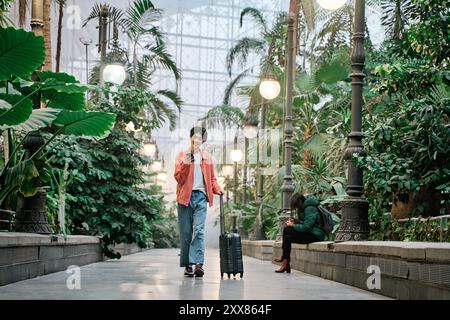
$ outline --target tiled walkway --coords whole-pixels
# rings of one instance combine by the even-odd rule
[[[277,300],[294,299],[305,300],[309,299],[326,300],[334,299],[345,300],[376,299],[387,299],[386,297],[338,283],[295,271],[290,274],[274,274],[277,266],[267,261],[262,261],[244,256],[244,278],[229,279],[225,275],[224,280],[220,280],[218,249],[207,249],[205,265],[205,276],[201,278],[187,278],[183,276],[183,269],[178,267],[178,249],[154,249],[124,257],[119,260],[112,260],[88,265],[81,267],[81,289],[68,290],[66,283],[71,274],[64,272],[60,272],[0,287],[0,299],[146,299],[162,299],[166,300],[187,299],[229,300],[254,299]]]

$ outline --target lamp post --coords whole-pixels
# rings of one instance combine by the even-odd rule
[[[248,172],[248,160],[249,144],[249,140],[257,137],[258,132],[257,123],[257,119],[251,114],[248,112],[244,118],[243,134],[244,136],[244,150],[243,183],[243,203],[246,204],[247,202],[247,194]]]
[[[158,160],[154,160],[152,164],[152,170],[155,172],[160,172],[162,169],[162,161]]]
[[[272,100],[278,97],[281,87],[280,89],[280,84],[278,80],[274,75],[270,74],[263,77],[262,78],[259,87],[259,91],[262,97],[267,100]]]
[[[317,1],[322,8],[329,10],[334,10],[338,9],[344,5],[347,1],[348,0],[317,0]]]
[[[229,200],[229,179],[230,181],[229,177],[233,174],[233,168],[231,165],[223,164],[221,170],[221,176],[223,176],[225,180],[226,190],[226,201],[228,204]]]
[[[106,65],[103,70],[102,77],[104,82],[107,82],[112,83],[116,85],[122,85],[126,78],[126,73],[125,69],[123,65],[118,63],[112,63]]]
[[[248,151],[249,143],[248,139],[244,134],[244,145],[245,143],[244,150],[244,155],[243,176],[243,196],[242,201],[244,205],[247,204],[247,189],[248,159]],[[248,235],[245,229],[244,228],[244,222],[242,218],[240,224],[240,229],[241,229],[240,233],[243,238],[243,239],[247,239]]]
[[[263,202],[264,190],[263,186],[264,182],[264,167],[265,159],[264,155],[265,151],[264,147],[265,145],[263,137],[265,137],[266,107],[266,101],[275,99],[280,94],[280,85],[278,79],[272,75],[267,75],[262,78],[259,87],[259,91],[262,97],[259,119],[258,142],[257,165],[258,180],[257,181],[257,206],[258,210],[253,233],[254,240],[265,240],[266,238],[263,225]]]
[[[101,5],[99,24],[99,43],[100,61],[100,65],[99,82],[100,86],[103,86],[104,84],[103,72],[105,67],[104,63],[105,63],[106,56],[107,38],[107,26],[109,13],[109,9],[108,5],[105,4]]]
[[[144,146],[143,151],[146,156],[150,157],[154,157],[156,153],[156,144],[153,142],[147,142],[149,143],[145,143]]]
[[[248,144],[249,146],[248,138],[244,136],[244,156],[243,175],[243,182],[242,180],[243,186],[243,198],[242,200],[245,205],[247,202],[247,179],[248,171],[247,173],[248,167]]]
[[[235,135],[234,140],[234,149],[231,151],[230,156],[231,160],[234,162],[233,173],[233,180],[234,178],[233,185],[233,198],[234,204],[238,202],[238,195],[237,191],[238,187],[238,162],[242,160],[243,155],[241,150],[237,149],[238,145],[238,139],[237,135]]]
[[[238,186],[238,162],[242,160],[243,155],[241,150],[238,149],[238,137],[236,132],[234,139],[234,149],[231,151],[230,156],[231,160],[234,162],[233,175],[233,200],[234,204],[238,203],[238,190],[237,192]],[[233,230],[232,232],[236,233],[237,231],[236,227],[237,225],[237,217],[234,213],[233,218]]]
[[[38,36],[42,36],[43,34],[44,19],[43,16],[43,0],[33,0],[32,3],[32,15],[30,24],[32,29],[33,33]]]
[[[108,43],[108,30],[109,8],[108,4],[103,4],[100,9],[99,28],[99,41],[100,63],[99,82],[100,86],[104,86],[106,81],[107,82],[117,85],[122,85],[126,78],[126,72],[124,66],[116,61],[112,62],[114,63],[105,64],[107,47]],[[118,32],[116,24],[114,22],[113,33],[113,56],[118,55]]]
[[[263,156],[264,146],[263,139],[265,128],[265,100],[263,96],[259,117],[258,143],[257,160],[257,172],[258,176],[257,183],[257,213],[253,233],[253,240],[265,240],[266,238],[263,226],[263,185],[264,181],[263,172],[263,163],[264,165]]]
[[[364,40],[365,0],[355,0],[355,12],[354,31],[352,37],[352,41],[351,62],[352,72],[350,76],[352,79],[352,102],[351,107],[352,111],[351,130],[349,135],[350,141],[344,155],[348,165],[348,181],[347,192],[348,196],[341,202],[342,212],[342,220],[338,231],[336,235],[336,241],[350,241],[367,240],[369,235],[368,206],[368,202],[364,196],[363,175],[363,170],[356,165],[353,155],[365,156],[365,151],[362,142],[363,136],[361,122],[362,122],[361,111],[363,103],[363,82],[365,76],[363,72],[365,58],[364,45]],[[343,4],[345,1],[340,0]],[[329,1],[330,3],[335,1]]]
[[[297,41],[296,37],[297,33],[296,28],[298,24],[299,0],[291,0],[290,4],[288,22],[288,47],[286,63],[286,93],[285,110],[284,133],[284,153],[285,173],[282,187],[283,197],[282,195],[283,202],[282,206],[283,210],[280,217],[278,234],[277,235],[277,240],[280,240],[282,236],[284,226],[290,215],[290,200],[294,189],[291,164],[292,166],[292,139],[293,135],[292,116],[292,90],[296,67],[296,53]]]
[[[249,143],[249,139],[253,139],[257,136],[258,132],[257,126],[253,123],[248,123],[243,126],[244,142],[245,146],[244,147],[244,156],[243,177],[243,203],[246,204],[247,202],[247,193],[248,173],[248,163]]]
[[[89,83],[89,69],[88,64],[89,66],[88,48],[91,43],[92,43],[92,39],[79,38],[80,42],[85,46],[86,62],[86,83]]]
[[[41,185],[36,189],[36,194],[30,197],[24,197],[19,191],[17,198],[17,207],[14,225],[14,231],[18,232],[47,234],[51,234],[53,231],[48,222],[46,206],[46,191]],[[32,5],[31,27],[33,32],[38,36],[42,36],[44,23],[43,16],[43,0],[33,0]],[[29,133],[23,143],[26,158],[31,158],[34,153],[38,151],[40,147],[44,145],[45,141],[39,130]],[[40,96],[36,95],[33,99],[33,109],[39,109],[41,106]],[[31,76],[34,81],[40,80],[35,72]]]

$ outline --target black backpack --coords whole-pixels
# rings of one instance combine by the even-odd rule
[[[320,224],[326,235],[328,235],[333,231],[334,223],[332,217],[332,213],[324,207],[320,205],[318,206],[317,207],[319,212],[319,216]]]

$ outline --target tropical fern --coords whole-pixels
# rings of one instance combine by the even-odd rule
[[[231,127],[235,126],[239,127],[242,126],[242,122],[244,117],[243,111],[239,108],[226,105],[222,105],[213,108],[209,110],[205,116],[199,119],[201,121],[205,121],[208,127],[212,128],[223,127]]]
[[[411,16],[414,11],[413,3],[409,0],[381,0],[381,9],[382,13],[381,20],[382,24],[385,28],[385,32],[387,36],[393,37],[395,39],[401,39],[406,28],[410,22],[412,17]]]
[[[256,53],[260,54],[264,52],[266,47],[266,44],[264,40],[245,37],[237,42],[231,49],[227,55],[226,62],[228,73],[231,77],[232,67],[235,61],[238,61],[242,67],[246,64],[250,51],[254,51]]]
[[[247,15],[251,15],[254,19],[259,25],[259,26],[262,30],[263,34],[267,34],[268,32],[268,28],[267,23],[262,14],[259,10],[256,9],[251,7],[247,7],[242,10],[240,16],[240,27],[242,27],[243,23],[243,18]]]
[[[229,102],[233,91],[238,83],[244,78],[245,78],[250,70],[251,69],[246,69],[233,79],[227,86],[225,90],[223,101],[224,106],[225,105],[229,105]]]

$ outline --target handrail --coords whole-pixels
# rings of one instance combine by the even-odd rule
[[[399,222],[416,221],[420,220],[421,221],[429,221],[438,220],[449,219],[450,217],[450,215],[442,215],[440,216],[435,216],[426,218],[422,217],[405,218],[401,219],[397,219],[396,221]]]
[[[447,222],[447,219],[450,219],[450,215],[442,215],[440,216],[435,216],[426,218],[420,217],[408,218],[400,219],[396,220],[396,221],[401,223],[411,221],[422,221],[420,222],[433,221],[440,220],[440,231],[439,229],[440,235],[440,242],[443,242],[443,231],[444,227]]]
[[[0,219],[0,222],[4,223],[8,223],[8,231],[11,232],[12,230],[12,221],[14,214],[15,216],[15,211],[8,210],[4,209],[0,209],[0,213],[5,213],[9,215],[9,219],[8,220]]]
[[[449,221],[450,219],[450,214],[446,215],[435,216],[426,218],[419,216],[421,217],[406,218],[398,219],[392,218],[391,214],[389,213],[385,213],[386,216],[387,214],[390,218],[391,222],[395,221],[401,223],[407,222],[410,221],[421,221],[419,222],[433,221],[440,220],[440,231],[439,229],[440,235],[440,242],[443,242],[443,230],[448,219]],[[372,221],[368,223],[371,227],[375,227],[376,223]]]
[[[6,213],[13,214],[16,212],[14,211],[4,209],[0,209],[0,212]]]

